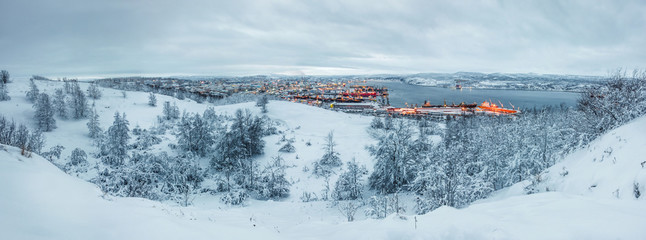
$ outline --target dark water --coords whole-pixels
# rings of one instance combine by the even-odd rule
[[[567,106],[575,106],[580,93],[544,91],[499,90],[468,89],[466,88],[460,90],[458,89],[431,87],[412,85],[400,82],[390,81],[373,81],[368,83],[375,86],[384,86],[389,89],[390,99],[390,105],[397,107],[404,107],[405,103],[422,105],[425,100],[431,102],[431,104],[443,104],[446,99],[446,104],[466,102],[467,103],[481,103],[486,100],[490,100],[496,104],[501,103],[506,107],[516,106],[516,108],[525,109],[550,105],[557,105],[564,104]]]

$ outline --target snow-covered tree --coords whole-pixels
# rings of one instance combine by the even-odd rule
[[[174,196],[173,198],[184,206],[188,206],[191,202],[191,195],[197,188],[198,190],[200,184],[204,179],[197,164],[189,159],[179,158],[177,157],[173,159],[168,176],[166,177],[167,187],[165,191]]]
[[[141,197],[153,200],[164,200],[165,198],[158,189],[164,186],[164,180],[170,168],[167,159],[149,154],[134,154],[131,161],[123,164],[127,164],[127,167],[111,168],[106,168],[98,173],[100,174],[92,181],[102,189],[102,191],[118,196],[131,197]]]
[[[646,70],[639,71],[635,70],[632,76],[627,76],[625,72],[619,70],[611,76],[609,80],[600,86],[594,86],[589,88],[582,94],[577,104],[578,109],[582,112],[585,120],[585,130],[592,132],[593,138],[607,131],[625,123],[635,118],[646,114]]]
[[[469,162],[456,152],[460,151],[459,145],[448,149],[442,146],[439,146],[433,150],[437,153],[430,159],[427,167],[419,173],[413,182],[412,187],[419,195],[416,208],[418,213],[422,214],[441,206],[462,207],[476,200],[484,198],[493,190],[492,185],[484,180],[482,169]]]
[[[13,141],[14,135],[16,128],[15,122],[13,120],[9,121],[5,116],[0,116],[0,144],[4,144],[8,145],[15,146]]]
[[[65,79],[63,79],[64,83],[64,90],[66,94],[71,94],[73,90],[69,80]]]
[[[256,106],[260,107],[262,113],[267,113],[267,109],[268,99],[267,95],[264,95],[264,94],[260,97],[259,97],[256,103]]]
[[[392,116],[389,115],[385,117],[383,121],[383,127],[385,130],[389,130],[393,128],[394,126],[394,120]]]
[[[162,140],[151,132],[152,131],[144,130],[139,133],[140,134],[135,134],[133,128],[133,134],[136,135],[135,143],[132,144],[132,148],[139,150],[145,150],[156,144],[159,144]]]
[[[273,161],[271,164],[267,165],[261,174],[258,185],[258,191],[260,196],[264,198],[270,199],[283,198],[289,195],[291,183],[287,181],[286,177],[284,161],[281,156],[277,156],[272,159]]]
[[[79,148],[75,148],[72,152],[70,158],[70,162],[68,163],[72,166],[86,165],[88,164],[87,159],[87,154],[83,150]]]
[[[7,101],[11,99],[11,98],[8,94],[8,87],[6,83],[0,82],[0,101]]]
[[[193,160],[176,157],[170,157],[165,151],[157,155],[145,153],[139,153],[135,152],[132,158],[125,167],[111,169],[107,168],[99,172],[99,175],[92,181],[100,187],[105,192],[119,196],[134,197],[141,197],[153,200],[174,200],[183,205],[189,205],[191,200],[190,196],[195,190],[199,188],[199,184],[203,181],[203,175]]]
[[[231,190],[222,196],[221,199],[222,202],[229,205],[243,205],[245,201],[249,196],[249,195],[246,190],[242,189],[233,189],[235,190]]]
[[[184,91],[180,90],[177,90],[175,93],[175,97],[180,100],[184,100],[186,97]]]
[[[261,118],[252,116],[248,110],[244,110],[238,109],[235,114],[233,123],[231,126],[231,130],[237,138],[243,145],[248,152],[247,155],[251,157],[262,154],[263,152],[265,142],[262,140],[264,123]]]
[[[21,124],[16,131],[13,137],[13,145],[22,149],[30,150],[29,149],[29,140],[30,134],[29,136],[29,131],[26,126]]]
[[[332,131],[327,134],[324,148],[325,152],[321,159],[320,160],[320,164],[324,165],[333,166],[339,166],[342,164],[340,159],[339,157],[339,153],[333,148],[336,146],[336,142],[334,140],[334,136],[333,131]]]
[[[367,207],[365,211],[365,215],[370,217],[379,219],[387,217],[390,214],[395,213],[399,214],[405,212],[403,207],[400,203],[399,198],[397,192],[396,194],[377,196],[373,196],[368,200]]]
[[[476,138],[486,135],[478,135],[479,131],[487,131],[488,128],[478,126],[482,121],[476,118],[470,119],[463,118],[455,120],[447,120],[445,133],[441,143],[429,148],[426,155],[418,155],[422,159],[417,163],[419,171],[409,186],[418,194],[416,213],[424,213],[444,205],[455,207],[462,207],[476,200],[484,198],[494,189],[489,175],[488,164],[496,165],[496,159],[491,159],[487,152],[491,149],[498,150],[492,146],[482,145],[485,140]],[[503,168],[498,170],[503,174],[507,170]],[[506,126],[501,124],[496,127]]]
[[[34,102],[38,99],[39,93],[40,93],[38,88],[33,79],[30,79],[30,89],[26,94],[27,99],[32,102]]]
[[[49,96],[45,93],[41,93],[33,106],[37,110],[35,115],[37,122],[38,128],[42,131],[48,132],[56,128],[56,122],[54,118],[54,108],[50,100]]]
[[[49,151],[45,152],[41,152],[40,155],[46,159],[47,159],[52,162],[55,160],[53,159],[60,159],[61,154],[62,152],[65,148],[64,147],[60,145],[55,145],[57,146],[50,147]]]
[[[66,97],[61,88],[55,90],[55,93],[53,99],[53,103],[55,111],[60,118],[63,119],[67,119],[67,111],[68,113],[66,102]]]
[[[334,167],[337,167],[343,165],[340,159],[339,154],[334,148],[336,145],[334,138],[333,132],[331,130],[328,134],[325,140],[324,153],[321,159],[314,164],[314,173],[319,176],[329,175]]]
[[[384,124],[382,120],[378,117],[374,117],[371,122],[370,127],[374,129],[382,129],[384,128]]]
[[[44,139],[41,132],[37,129],[30,134],[29,130],[26,126],[22,124],[18,125],[13,120],[9,121],[6,117],[0,115],[0,144],[4,144],[20,148],[23,150],[23,154],[30,152],[40,153],[41,150],[44,144]]]
[[[215,142],[214,130],[212,125],[204,121],[202,117],[198,114],[190,115],[185,113],[181,120],[177,137],[179,146],[188,151],[192,152],[201,156],[205,156],[209,151]]]
[[[286,144],[281,147],[278,151],[281,152],[287,153],[291,153],[295,152],[295,148],[291,141],[287,141]]]
[[[96,100],[101,98],[102,94],[99,88],[98,89],[98,85],[96,82],[92,82],[94,83],[91,83],[87,90],[87,95],[88,97],[93,99]]]
[[[209,108],[205,109],[202,115],[205,121],[212,122],[218,122],[220,121],[220,117],[216,114],[215,109],[212,107],[207,107]]]
[[[471,136],[476,138],[469,143],[474,145],[471,149],[479,151],[478,155],[481,161],[485,163],[484,170],[484,178],[491,183],[494,190],[498,190],[510,185],[509,169],[509,165],[516,149],[515,146],[509,146],[517,141],[512,139],[524,133],[512,132],[511,128],[511,124],[520,123],[520,118],[515,122],[505,118],[481,118],[473,123],[478,130]],[[517,135],[512,137],[509,135]]]
[[[10,76],[9,72],[5,70],[1,70],[0,73],[0,82],[3,84],[7,84],[9,82]]]
[[[339,202],[337,206],[338,206],[339,211],[345,216],[348,222],[350,222],[354,221],[355,217],[354,217],[358,209],[362,207],[362,205],[360,202],[350,201],[342,201],[344,202]]]
[[[32,152],[39,153],[40,153],[45,143],[45,140],[40,130],[36,129],[30,134],[29,139],[28,150]]]
[[[87,124],[86,124],[88,128],[89,132],[89,136],[94,139],[101,137],[103,131],[101,127],[100,126],[99,120],[99,116],[95,109],[92,110],[94,111],[91,111],[89,120]]]
[[[70,174],[75,173],[86,172],[89,166],[89,164],[87,160],[87,154],[83,150],[79,148],[75,148],[72,152],[69,158],[69,162],[68,162],[63,166],[63,170],[68,173]]]
[[[155,107],[157,104],[157,100],[155,94],[151,92],[149,95],[148,100],[148,105],[151,106]]]
[[[180,114],[179,109],[174,102],[172,106],[171,105],[169,101],[165,101],[163,107],[163,118],[166,120],[178,119]]]
[[[119,166],[123,165],[128,156],[127,150],[128,142],[130,138],[129,133],[129,123],[126,119],[126,114],[120,115],[117,111],[114,117],[114,121],[112,126],[107,130],[107,138],[104,143],[105,144],[104,148],[106,152],[106,156],[103,157],[103,162],[111,166]]]
[[[374,167],[374,171],[369,178],[370,188],[377,190],[383,194],[389,193],[393,193],[400,190],[410,182],[414,178],[416,171],[416,166],[412,163],[416,159],[411,159],[413,153],[412,148],[412,130],[409,125],[402,121],[397,121],[394,125],[391,130],[381,137],[378,144],[369,146],[368,149],[371,155],[377,159]]]
[[[333,191],[332,196],[335,200],[354,200],[362,197],[363,190],[362,177],[367,174],[367,169],[363,166],[358,166],[354,158],[346,164],[347,168],[346,172],[342,173],[339,177],[336,183]]]
[[[225,175],[227,186],[227,191],[231,191],[231,177],[237,173],[242,172],[247,161],[247,153],[242,142],[236,137],[232,131],[226,131],[218,141],[215,146],[216,154],[212,158],[210,163],[212,168],[219,172],[223,173]]]
[[[215,153],[211,161],[211,166],[217,171],[224,173],[227,180],[228,189],[231,189],[230,184],[231,177],[235,175],[240,180],[238,181],[245,189],[254,189],[255,185],[254,181],[257,177],[257,170],[254,157],[263,153],[264,141],[262,140],[263,132],[263,120],[257,117],[253,117],[248,111],[237,110],[231,126],[222,135],[216,143],[215,148]]]
[[[89,110],[88,106],[87,99],[84,93],[80,88],[78,82],[72,80],[71,89],[71,97],[69,105],[73,106],[72,107],[72,117],[75,119],[80,119],[85,118],[89,114]]]

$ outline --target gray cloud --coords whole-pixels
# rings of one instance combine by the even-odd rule
[[[618,67],[643,68],[646,60],[646,4],[642,1],[349,1],[207,1],[151,1],[143,0],[87,1],[81,0],[27,1],[3,1],[0,6],[0,67],[20,75],[41,74],[61,76],[128,74],[188,74],[237,75],[283,73],[327,74],[439,72],[469,71],[601,74]]]

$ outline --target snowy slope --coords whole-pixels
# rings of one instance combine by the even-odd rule
[[[609,199],[599,199],[559,193],[544,193],[512,197],[499,201],[477,204],[462,210],[444,207],[423,216],[408,216],[403,219],[394,215],[382,220],[366,220],[350,223],[330,221],[304,221],[303,217],[290,215],[294,210],[309,206],[304,203],[275,203],[267,202],[245,208],[219,209],[179,208],[143,199],[131,198],[106,197],[93,185],[63,173],[45,159],[35,155],[30,158],[22,157],[18,148],[0,146],[0,192],[4,193],[0,201],[0,238],[7,239],[248,239],[489,239],[639,239],[646,235],[646,230],[642,225],[646,216],[646,206],[640,202]],[[259,215],[265,208],[273,208],[277,215]]]
[[[555,191],[599,198],[636,199],[635,189],[641,195],[638,199],[642,201],[646,198],[646,154],[646,116],[637,119],[625,125],[611,131],[592,142],[589,146],[570,155],[563,161],[553,166],[540,176],[540,182],[536,186],[537,191]]]
[[[118,198],[104,197],[101,191],[92,184],[66,174],[44,159],[36,155],[29,158],[20,155],[20,149],[0,145],[0,191],[3,195],[0,199],[0,239],[213,239],[213,237],[235,239],[243,238],[247,239],[262,238],[273,239],[278,237],[269,229],[235,226],[222,222],[194,221],[188,216],[183,216],[181,210],[167,206],[158,202],[135,198]]]
[[[267,116],[281,124],[277,129],[284,133],[265,137],[265,154],[259,157],[258,161],[261,166],[271,161],[272,157],[280,155],[284,158],[286,165],[293,167],[286,169],[293,182],[292,195],[287,200],[298,201],[303,192],[314,192],[319,195],[324,183],[324,179],[311,177],[311,172],[302,172],[303,167],[306,166],[311,169],[314,162],[324,155],[323,145],[329,132],[334,132],[334,139],[337,144],[336,149],[344,163],[356,157],[357,162],[365,164],[369,170],[374,164],[364,146],[375,143],[366,131],[372,117],[330,111],[297,103],[282,101],[270,101]],[[148,93],[128,91],[125,99],[119,89],[100,88],[104,96],[97,100],[89,100],[90,105],[96,109],[100,117],[100,124],[104,131],[112,124],[115,111],[125,113],[131,129],[137,126],[146,129],[155,125],[157,116],[162,114],[163,102],[168,101],[177,105],[181,111],[200,114],[209,107],[214,107],[217,114],[233,115],[237,109],[248,109],[253,115],[261,115],[260,110],[254,102],[217,106],[206,103],[200,104],[188,99],[182,100],[160,94],[156,94],[158,105],[154,107],[148,105]],[[51,132],[45,132],[46,144],[42,151],[47,151],[51,146],[60,145],[65,147],[60,160],[56,160],[56,164],[64,164],[74,148],[80,148],[87,152],[91,165],[99,160],[92,158],[91,153],[96,152],[96,147],[91,144],[86,125],[87,119],[78,120],[70,119],[64,120],[55,116],[57,128]],[[0,102],[1,114],[31,128],[35,128],[34,113],[31,103],[26,100],[25,94],[29,88],[28,80],[22,79],[9,84],[9,94],[13,100]],[[64,87],[62,82],[48,81],[35,81],[41,92],[53,94],[55,89]],[[153,146],[155,151],[173,151],[166,146],[170,143],[177,143],[174,136],[169,132],[162,137],[163,143]],[[288,139],[294,139],[295,153],[278,153],[284,142],[279,141],[283,134]],[[83,178],[88,180],[96,174],[87,173]],[[87,89],[88,83],[80,83],[81,89]],[[335,183],[337,175],[330,178],[331,185]],[[207,165],[209,159],[203,159],[203,166]],[[307,142],[311,142],[311,146],[307,146]],[[338,169],[337,174],[343,170]]]

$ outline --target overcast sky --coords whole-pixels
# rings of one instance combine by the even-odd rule
[[[447,72],[466,71],[603,75],[616,68],[646,68],[646,1],[539,1],[407,1],[403,0],[387,1],[290,1],[248,0],[217,1],[211,0],[180,1],[110,0],[106,1],[80,0],[0,0],[0,68],[9,70],[13,76],[37,74],[49,76],[173,75],[338,74]]]

